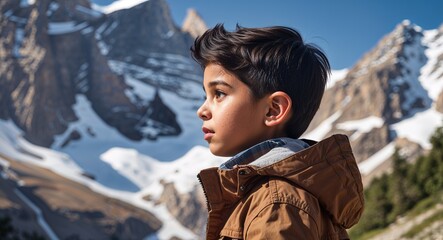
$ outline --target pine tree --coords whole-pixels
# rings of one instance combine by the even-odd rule
[[[365,190],[365,210],[361,219],[358,225],[354,227],[350,233],[352,238],[360,235],[374,229],[385,227],[389,224],[387,217],[389,213],[392,209],[392,205],[387,197],[386,193],[388,190],[388,175],[384,174],[380,177],[376,178],[372,181],[370,186]]]
[[[439,127],[433,135],[430,140],[432,145],[432,149],[429,155],[431,159],[431,164],[433,168],[431,172],[432,174],[432,180],[429,187],[429,192],[434,194],[443,190],[443,127]]]
[[[391,211],[388,216],[388,222],[393,222],[398,216],[403,214],[413,206],[420,198],[420,192],[415,184],[409,181],[408,173],[409,168],[409,164],[407,163],[406,159],[401,156],[397,148],[392,158],[392,173],[389,177],[388,193],[388,197],[393,207]]]
[[[415,172],[413,177],[421,190],[422,190],[424,198],[435,194],[443,190],[443,128],[439,127],[435,132],[431,138],[430,141],[432,145],[432,148],[430,152],[427,156],[423,156],[418,159],[414,170]]]
[[[379,178],[375,178],[365,190],[365,211],[359,222],[350,232],[351,238],[357,238],[367,232],[373,230],[386,227],[396,219],[400,215],[404,214],[422,199],[432,196],[439,196],[443,191],[443,127],[439,127],[435,132],[430,140],[432,148],[428,155],[419,157],[415,164],[408,164],[404,158],[400,155],[397,149],[393,156],[393,170],[391,175],[384,174]]]

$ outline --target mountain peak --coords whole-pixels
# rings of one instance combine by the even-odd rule
[[[410,29],[412,28],[416,30],[417,31],[422,31],[422,28],[419,26],[415,24],[408,19],[404,19],[402,22],[397,25],[397,27],[409,28]]]
[[[405,26],[407,26],[411,25],[411,21],[408,19],[404,19],[401,24]]]
[[[406,19],[405,19],[395,27],[394,32],[393,30],[394,35],[401,34],[400,36],[408,36],[411,32],[416,33],[422,33],[423,31],[423,29],[419,26],[411,22],[410,20]]]
[[[195,9],[191,8],[187,10],[187,15],[183,23],[182,28],[183,32],[188,32],[191,36],[195,38],[203,34],[208,28],[202,18]]]

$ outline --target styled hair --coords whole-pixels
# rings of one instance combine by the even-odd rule
[[[318,47],[304,42],[300,34],[292,28],[278,26],[262,28],[245,28],[237,25],[236,30],[232,32],[227,31],[221,23],[208,30],[202,35],[196,39],[191,49],[193,57],[203,68],[210,64],[218,64],[237,77],[250,88],[255,98],[259,99],[268,94],[278,91],[282,91],[289,95],[292,101],[292,116],[286,125],[286,133],[293,138],[299,138],[308,127],[320,105],[330,71],[330,65],[326,56]]]

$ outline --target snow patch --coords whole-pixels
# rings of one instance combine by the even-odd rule
[[[35,4],[35,0],[21,0],[20,3],[20,7],[27,7],[27,6]]]
[[[102,6],[94,4],[93,3],[93,8],[98,11],[100,11],[104,13],[109,14],[113,12],[125,9],[128,9],[140,4],[144,2],[146,2],[149,0],[117,0],[106,6]]]
[[[315,129],[308,133],[303,135],[302,137],[305,138],[314,140],[319,141],[323,139],[327,133],[331,131],[332,127],[332,124],[340,117],[342,113],[341,111],[338,111],[332,115],[327,119],[323,121],[320,125],[315,128]]]
[[[88,27],[82,30],[81,31],[82,34],[85,35],[89,34],[89,33],[93,32],[94,28],[92,27]]]
[[[331,71],[331,75],[329,81],[327,83],[327,88],[332,88],[338,82],[344,79],[349,71],[349,69],[345,68],[346,69],[337,70],[333,70]]]
[[[158,198],[162,191],[161,181],[172,182],[180,194],[189,193],[199,184],[196,177],[199,171],[205,168],[218,166],[227,159],[216,157],[210,153],[208,148],[200,146],[196,146],[181,158],[171,162],[162,162],[142,154],[133,149],[113,148],[102,154],[100,158],[111,165],[115,170],[135,183],[142,189],[145,195],[150,195]]]
[[[92,17],[97,18],[101,17],[104,14],[94,9],[90,9],[86,7],[80,5],[76,5],[76,10]]]
[[[52,22],[48,24],[48,34],[54,35],[58,35],[70,33],[82,30],[83,29],[88,27],[89,25],[85,22],[77,24],[75,21],[69,21],[65,22]]]
[[[84,172],[68,155],[45,148],[38,146],[32,144],[23,139],[21,130],[18,129],[12,121],[6,121],[0,120],[0,153],[9,158],[43,167],[65,176],[81,175]]]
[[[438,112],[435,109],[431,108],[427,110],[416,114],[412,117],[395,124],[391,125],[391,128],[396,131],[398,137],[403,137],[408,139],[421,145],[424,149],[429,149],[432,147],[429,141],[430,138],[435,131],[435,129],[441,126],[443,122],[443,114]]]
[[[421,73],[419,79],[422,85],[427,91],[430,97],[435,101],[443,89],[443,63],[438,58],[443,55],[443,33],[437,40],[436,38],[438,34],[438,30],[427,30],[429,31],[424,31],[423,44],[428,47],[425,51],[425,55],[428,59],[427,63],[421,68]]]
[[[363,119],[355,120],[337,124],[336,127],[343,130],[350,131],[355,131],[350,137],[351,142],[352,141],[358,139],[362,134],[370,132],[373,129],[382,127],[384,123],[384,121],[382,118],[374,116],[370,116],[370,117]]]
[[[169,31],[161,36],[163,39],[168,39],[172,37],[175,33],[174,31],[170,30]]]
[[[2,166],[4,168],[9,168],[10,165],[8,161],[4,160],[0,157],[0,166]]]
[[[19,51],[22,45],[22,44],[24,37],[24,31],[23,29],[18,27],[15,32],[15,40],[14,45],[12,51],[12,55],[17,58],[23,57],[22,56]]]
[[[51,2],[46,13],[46,14],[48,17],[52,16],[53,13],[59,8],[59,4],[55,2]]]
[[[101,25],[95,32],[95,37],[97,41],[98,46],[101,54],[106,56],[109,52],[110,50],[110,46],[105,43],[102,39],[102,35],[107,35],[111,33],[118,25],[119,24],[118,21],[113,21],[111,25],[110,26],[106,23]]]
[[[394,154],[395,150],[395,143],[391,142],[382,149],[366,160],[358,164],[359,169],[361,173],[361,174],[366,175],[370,173],[387,160]]]
[[[127,89],[125,90],[125,94],[133,103],[138,105],[141,99],[145,98],[144,105],[145,104],[146,104],[148,100],[146,98],[148,96],[154,96],[156,91],[155,87],[146,84],[142,82],[136,78],[127,75],[125,78],[126,82],[131,88],[132,89]]]
[[[145,187],[150,185],[154,179],[154,174],[157,174],[161,168],[161,163],[149,157],[141,155],[134,149],[112,148],[100,155],[101,160],[108,163],[121,174],[125,176],[141,188]]]

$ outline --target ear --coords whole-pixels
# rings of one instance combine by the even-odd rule
[[[281,91],[277,91],[268,96],[268,107],[265,119],[265,124],[268,126],[275,126],[284,124],[291,117],[292,113],[292,101],[290,97],[286,93]]]

